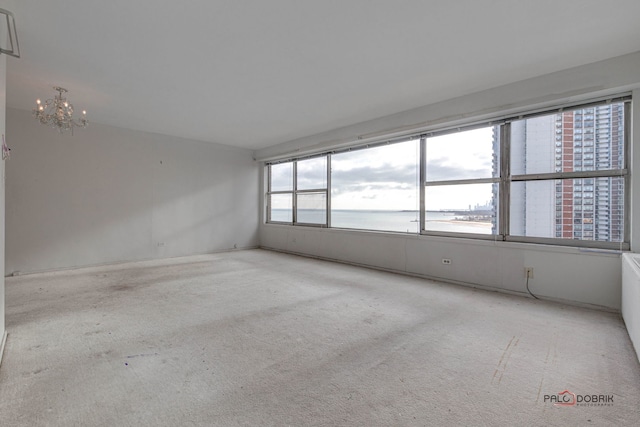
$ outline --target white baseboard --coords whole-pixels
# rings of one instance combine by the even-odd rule
[[[3,334],[2,341],[1,339],[0,346],[0,365],[1,367],[5,345],[7,338],[8,333],[7,335],[6,329]]]

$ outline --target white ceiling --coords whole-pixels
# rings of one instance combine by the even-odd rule
[[[22,57],[8,59],[7,102],[10,107],[32,110],[35,99],[53,97],[56,84],[67,88],[76,109],[87,109],[89,121],[253,149],[264,147],[535,76],[640,50],[640,1],[636,0],[318,0],[314,1],[288,0],[17,0],[13,6]]]

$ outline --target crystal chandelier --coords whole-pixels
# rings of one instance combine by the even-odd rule
[[[86,117],[86,111],[82,111],[82,117],[74,121],[73,114],[74,109],[73,105],[62,95],[68,91],[61,87],[53,87],[58,93],[54,99],[47,99],[43,104],[40,99],[36,100],[37,107],[33,111],[34,116],[43,124],[51,126],[58,129],[61,134],[65,130],[71,130],[72,136],[74,127],[85,128],[88,124]]]

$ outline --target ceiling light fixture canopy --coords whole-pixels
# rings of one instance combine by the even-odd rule
[[[65,130],[71,130],[72,136],[74,127],[86,128],[88,124],[86,117],[86,111],[82,110],[82,116],[75,121],[73,117],[74,108],[72,104],[62,95],[67,92],[67,89],[60,87],[53,87],[58,93],[54,99],[47,99],[43,104],[40,99],[35,100],[37,105],[33,112],[34,116],[43,124],[51,126],[55,128],[61,133]]]

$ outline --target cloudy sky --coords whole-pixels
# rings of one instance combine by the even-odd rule
[[[419,172],[418,168],[419,148],[419,140],[356,151],[332,156],[332,208],[347,209],[419,210]],[[490,127],[476,130],[436,137],[427,139],[427,180],[434,181],[491,177],[492,169],[492,132]],[[466,209],[469,205],[484,204],[491,199],[491,184],[475,184],[477,185],[427,187],[427,210],[454,209]]]
[[[332,208],[337,209],[405,210],[415,210],[419,208],[419,173],[417,165],[417,161],[419,154],[419,144],[417,140],[355,151],[346,153],[332,155]]]
[[[419,140],[406,142],[332,155],[332,182],[331,201],[333,209],[397,210],[419,210]],[[492,177],[492,131],[490,127],[475,130],[430,138],[427,142],[427,181]],[[427,187],[427,210],[454,209],[466,209],[470,206],[486,204],[491,198],[491,184],[466,185]],[[298,189],[322,188],[326,186],[326,162],[324,158],[298,161]],[[292,184],[292,170],[290,164],[274,165],[272,172],[273,191],[289,189]]]

